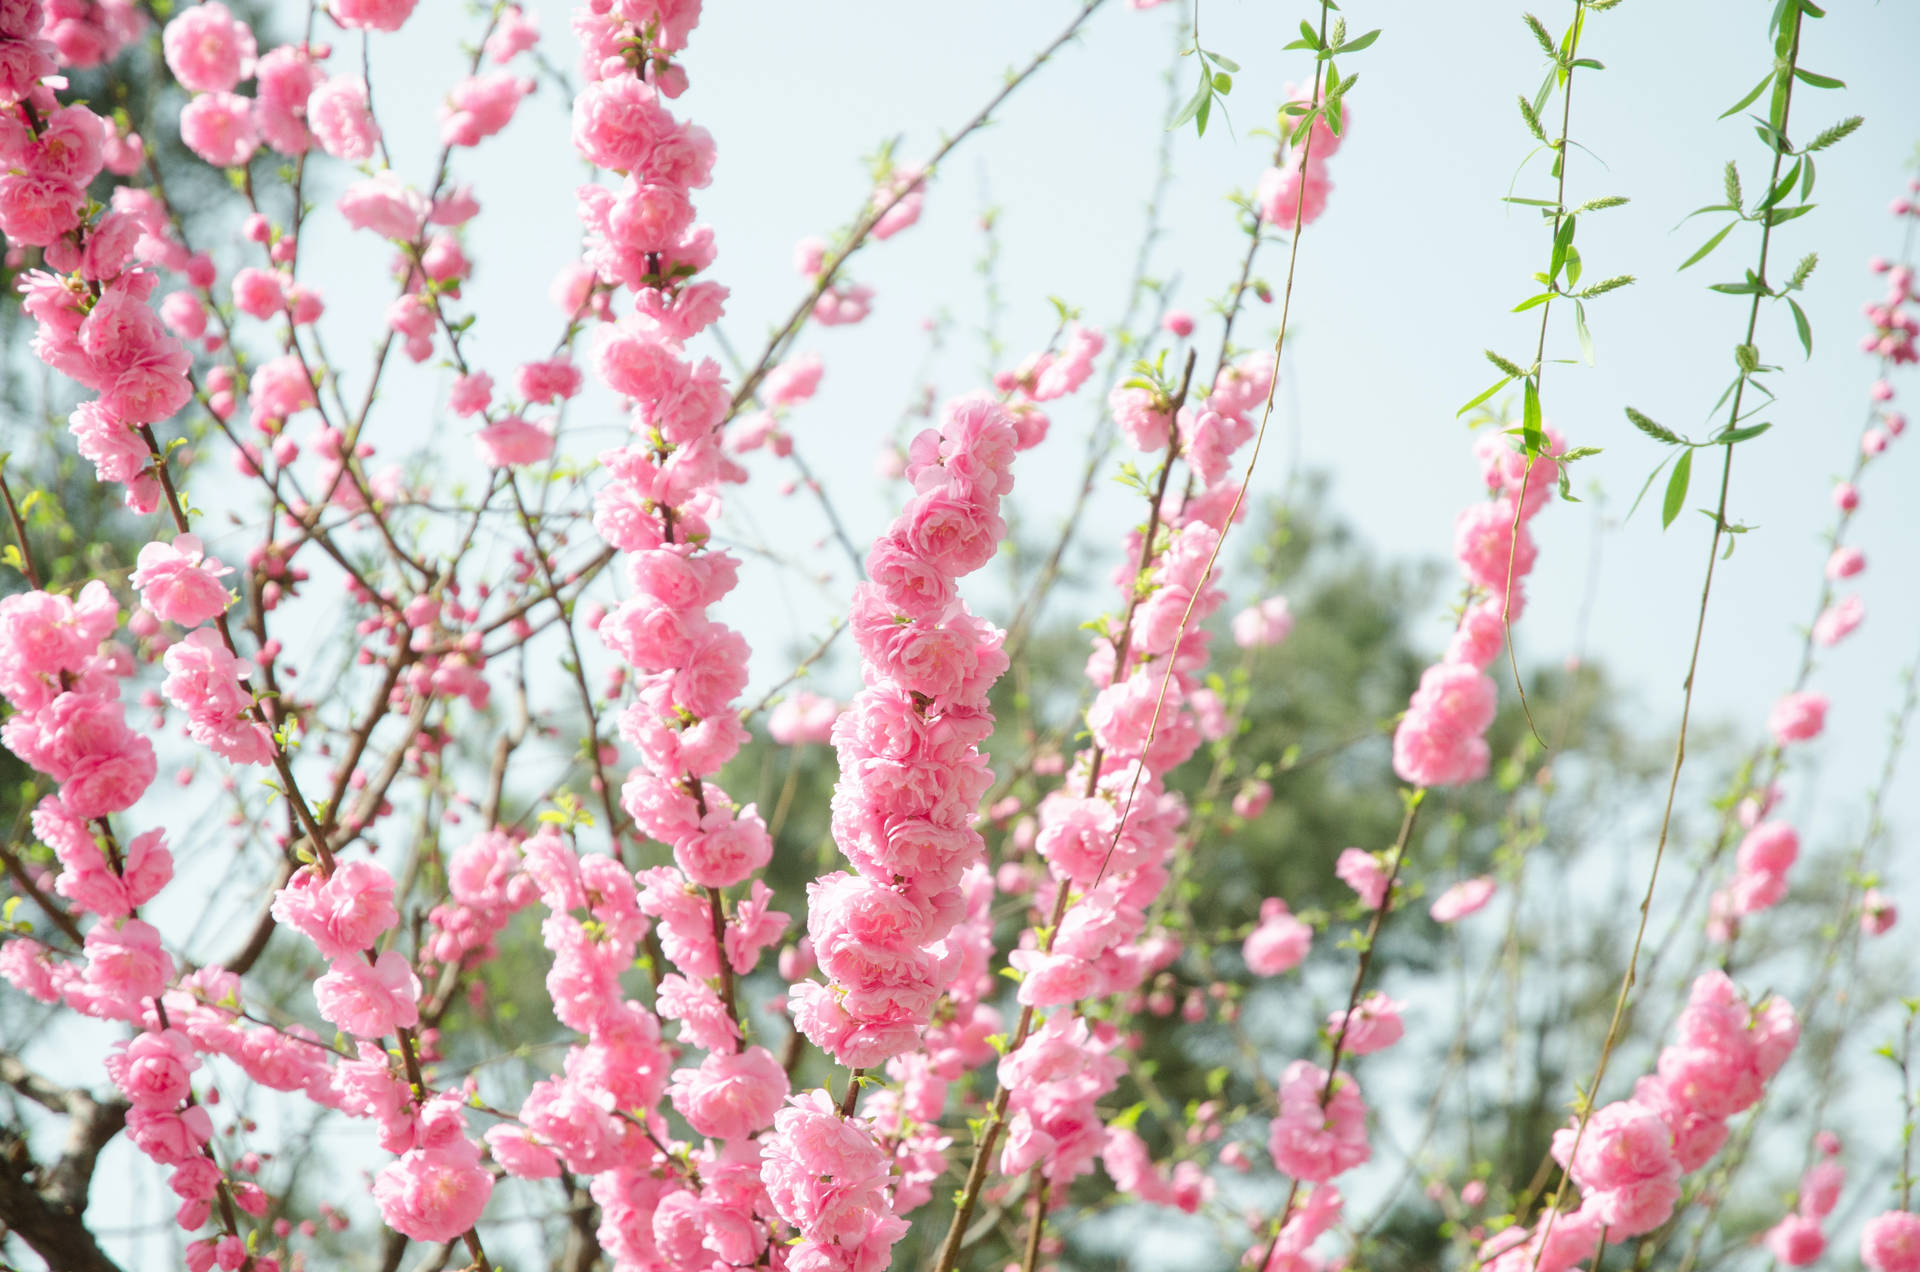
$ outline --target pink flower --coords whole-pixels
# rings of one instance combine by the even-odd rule
[[[200,1065],[189,1038],[175,1029],[168,1030],[142,1033],[120,1044],[120,1049],[106,1059],[106,1068],[114,1083],[135,1107],[172,1110],[189,1094],[190,1073]]]
[[[1825,566],[1825,573],[1827,578],[1835,581],[1855,575],[1865,568],[1866,562],[1864,554],[1860,549],[1852,547],[1838,547],[1830,556]]]
[[[493,1187],[492,1176],[480,1162],[478,1148],[462,1136],[443,1147],[410,1150],[380,1171],[374,1179],[372,1193],[387,1226],[420,1242],[453,1242],[474,1226],[485,1208]]]
[[[1890,898],[1877,889],[1870,889],[1863,895],[1860,923],[1862,932],[1871,936],[1882,935],[1895,924],[1898,914],[1897,907]]]
[[[485,42],[484,49],[488,57],[497,64],[505,64],[519,53],[531,48],[538,42],[540,35],[536,18],[528,16],[518,4],[510,5],[502,12],[492,33]]]
[[[1295,1061],[1284,1071],[1280,1089],[1281,1114],[1269,1125],[1269,1149],[1277,1169],[1299,1181],[1322,1183],[1365,1163],[1371,1156],[1365,1129],[1366,1109],[1357,1081],[1344,1072],[1333,1077],[1329,1093],[1327,1072],[1305,1061]],[[1321,1102],[1323,1091],[1329,1094],[1323,1109]]]
[[[483,463],[492,468],[519,467],[544,461],[553,454],[554,438],[548,426],[530,422],[515,414],[502,417],[475,435],[476,449]]]
[[[414,9],[417,0],[332,0],[328,11],[342,27],[390,32],[399,30]]]
[[[1325,1031],[1330,1038],[1342,1039],[1343,1051],[1356,1056],[1370,1054],[1390,1046],[1404,1036],[1404,1025],[1400,1014],[1406,1004],[1387,998],[1379,992],[1369,993],[1352,1012],[1342,1010],[1329,1014]]]
[[[209,0],[182,10],[166,24],[163,33],[163,50],[166,63],[182,86],[197,92],[228,92],[241,80],[252,74],[256,48],[254,35],[244,22],[236,20],[220,0]]]
[[[449,146],[476,146],[482,140],[498,133],[509,123],[521,99],[535,88],[534,80],[495,70],[465,79],[454,86],[440,112],[442,141]]]
[[[1281,167],[1265,169],[1257,183],[1254,200],[1262,221],[1288,233],[1292,232],[1297,219],[1301,226],[1313,223],[1324,211],[1332,187],[1322,153],[1313,153],[1302,160],[1302,151],[1294,150]]]
[[[693,883],[705,887],[725,888],[741,883],[771,860],[773,845],[765,826],[754,807],[750,805],[736,816],[727,809],[714,809],[702,818],[697,831],[677,841],[674,846],[675,860]]]
[[[1459,882],[1445,890],[1431,905],[1430,914],[1434,921],[1444,924],[1453,923],[1478,911],[1486,905],[1496,890],[1495,880],[1490,876],[1481,876]]]
[[[129,1136],[147,1157],[163,1165],[177,1165],[197,1157],[212,1133],[211,1118],[204,1107],[197,1105],[181,1110],[136,1107],[127,1114],[126,1125]]]
[[[682,1069],[675,1071],[669,1093],[674,1106],[698,1133],[716,1139],[741,1139],[769,1126],[788,1096],[788,1079],[777,1060],[764,1048],[755,1046],[734,1054],[710,1053],[697,1069]]]
[[[1261,601],[1236,615],[1231,625],[1235,645],[1244,648],[1272,646],[1284,641],[1292,629],[1294,621],[1285,596],[1274,596]]]
[[[1799,837],[1793,827],[1783,821],[1769,820],[1755,827],[1744,836],[1737,850],[1737,863],[1740,871],[1754,873],[1783,874],[1796,860],[1799,847]]]
[[[448,409],[458,416],[469,416],[483,412],[490,402],[493,386],[491,376],[484,372],[477,372],[456,378],[449,392]]]
[[[1816,1262],[1825,1251],[1825,1240],[1818,1220],[1794,1214],[1783,1218],[1766,1232],[1764,1240],[1772,1256],[1781,1264],[1788,1267],[1802,1267]]]
[[[348,222],[356,228],[372,230],[385,238],[410,241],[419,234],[430,208],[428,200],[406,185],[392,169],[384,169],[373,177],[364,179],[349,187],[336,204]]]
[[[1306,955],[1312,942],[1312,928],[1289,912],[1285,902],[1279,898],[1269,898],[1262,902],[1260,921],[1246,939],[1242,951],[1250,971],[1259,976],[1279,975],[1298,965]]]
[[[205,93],[194,98],[180,113],[181,140],[197,155],[213,166],[233,168],[244,166],[258,145],[259,138],[251,114],[251,101],[229,91]]]
[[[338,862],[332,875],[321,877],[312,866],[302,866],[274,899],[271,910],[275,918],[307,936],[328,960],[344,960],[374,947],[379,938],[398,922],[393,880],[383,867],[363,859]]]
[[[777,408],[794,406],[814,396],[823,373],[822,361],[817,354],[806,354],[787,360],[769,370],[761,380],[760,395],[767,406]]]
[[[1251,820],[1260,816],[1270,804],[1272,797],[1272,787],[1262,779],[1252,779],[1235,794],[1231,805],[1234,815],[1244,820]]]
[[[373,154],[382,133],[372,115],[365,81],[357,76],[331,76],[313,90],[306,103],[307,124],[323,149],[334,157],[355,162],[367,159]]]
[[[1823,729],[1829,701],[1822,695],[1811,692],[1797,692],[1783,696],[1774,706],[1768,717],[1768,728],[1778,745],[1784,746],[1816,737]]]
[[[833,726],[842,711],[841,705],[832,699],[801,690],[779,703],[769,712],[767,724],[768,735],[777,743],[788,747],[830,741]]]
[[[355,953],[336,958],[332,970],[315,981],[314,992],[321,1017],[350,1035],[376,1039],[419,1022],[417,1003],[421,988],[405,958],[395,950],[385,950],[372,965]]]
[[[185,533],[174,538],[171,544],[149,543],[142,547],[129,582],[140,592],[142,604],[157,617],[187,627],[195,627],[223,612],[232,601],[220,579],[233,571],[205,553],[198,537]]]
[[[1354,890],[1366,909],[1379,909],[1386,898],[1389,880],[1389,871],[1377,855],[1356,847],[1343,849],[1336,862],[1335,875]]]
[[[563,355],[549,360],[532,362],[522,365],[516,373],[516,389],[529,404],[549,404],[559,399],[570,399],[580,391],[583,379],[580,369]]]
[[[1920,1215],[1902,1211],[1888,1211],[1868,1221],[1861,1235],[1861,1260],[1873,1272],[1920,1272]]]
[[[1865,608],[1863,600],[1855,595],[1844,598],[1821,613],[1813,625],[1812,638],[1821,645],[1831,647],[1853,632],[1865,618]]]

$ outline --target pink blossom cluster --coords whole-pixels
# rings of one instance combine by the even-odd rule
[[[1914,272],[1907,264],[1893,265],[1883,260],[1874,260],[1873,269],[1886,276],[1887,289],[1884,297],[1863,307],[1864,315],[1872,331],[1861,338],[1861,349],[1894,364],[1910,364],[1920,360],[1920,351],[1916,347],[1916,339],[1920,337],[1920,320],[1906,306],[1920,297],[1914,290]]]
[[[1475,447],[1487,488],[1495,497],[1464,509],[1456,523],[1454,554],[1475,592],[1487,597],[1468,606],[1444,657],[1425,671],[1393,738],[1394,771],[1403,780],[1420,787],[1456,785],[1476,781],[1487,774],[1491,756],[1484,734],[1497,712],[1497,688],[1484,669],[1500,654],[1508,624],[1520,618],[1525,602],[1523,583],[1538,558],[1528,523],[1552,496],[1559,474],[1555,456],[1565,450],[1563,438],[1549,428],[1545,453],[1531,460],[1512,446],[1513,439],[1504,429],[1484,436]]]
[[[1313,223],[1324,212],[1332,187],[1326,163],[1339,148],[1350,125],[1350,112],[1341,102],[1341,131],[1335,134],[1325,116],[1315,119],[1309,138],[1289,148],[1278,165],[1265,170],[1257,183],[1253,205],[1263,223],[1291,233],[1297,219],[1301,227]],[[1292,117],[1283,115],[1283,126],[1292,126]],[[1304,94],[1296,94],[1295,102],[1311,100]]]
[[[1565,1272],[1591,1254],[1603,1228],[1609,1241],[1620,1241],[1652,1231],[1669,1219],[1679,1198],[1681,1177],[1703,1167],[1728,1139],[1728,1119],[1753,1106],[1798,1041],[1800,1025],[1791,1005],[1775,996],[1752,1008],[1724,972],[1710,971],[1694,980],[1673,1041],[1659,1053],[1655,1072],[1637,1079],[1632,1097],[1595,1109],[1582,1131],[1572,1127],[1555,1132],[1552,1154],[1583,1193],[1578,1210],[1550,1215],[1530,1229],[1517,1226],[1485,1243],[1479,1255],[1491,1272],[1521,1272],[1536,1265],[1544,1272]]]
[[[1173,1207],[1189,1214],[1197,1212],[1214,1194],[1213,1182],[1199,1163],[1192,1160],[1181,1160],[1169,1171],[1154,1162],[1146,1143],[1127,1126],[1111,1126],[1101,1156],[1102,1165],[1120,1191],[1150,1204]]]
[[[1127,1066],[1113,1051],[1119,1038],[1110,1022],[1091,1027],[1073,1011],[1054,1012],[1019,1048],[1000,1059],[997,1073],[1002,1087],[1010,1093],[1008,1129],[998,1164],[1001,1173],[1013,1177],[1038,1164],[1055,1189],[1062,1192],[1104,1153],[1109,1133],[1096,1106],[1101,1097],[1114,1089]]]
[[[865,319],[871,311],[874,292],[872,287],[848,281],[836,272],[834,279],[823,290],[811,309],[811,320],[824,326],[852,325]],[[825,239],[808,236],[795,245],[794,260],[796,271],[804,278],[817,283],[825,277],[830,246]]]
[[[1005,532],[998,505],[1013,483],[1011,465],[1019,443],[1007,411],[979,395],[949,403],[939,428],[926,430],[911,444],[908,477],[917,493],[868,553],[866,581],[855,587],[851,631],[861,652],[864,687],[832,728],[841,773],[833,798],[833,837],[857,873],[830,873],[809,884],[808,928],[813,952],[828,982],[802,981],[790,991],[795,1026],[820,1048],[849,1067],[873,1066],[916,1045],[960,957],[947,938],[965,914],[961,876],[983,857],[983,842],[971,819],[993,775],[977,746],[993,729],[985,695],[1006,666],[1001,631],[975,618],[957,592],[957,580],[987,565]]]
[[[1872,1272],[1920,1272],[1920,1215],[1906,1210],[1890,1210],[1868,1221],[1861,1233],[1861,1261]]]
[[[0,727],[0,741],[31,767],[57,783],[60,806],[75,821],[88,822],[131,807],[151,783],[158,769],[152,743],[129,727],[120,694],[120,681],[132,672],[132,661],[118,644],[101,649],[117,625],[119,608],[103,584],[93,581],[74,599],[35,590],[0,599],[0,692],[15,710]]]
[[[1238,491],[1227,470],[1233,452],[1249,440],[1272,373],[1270,357],[1258,355],[1225,368],[1203,403],[1182,406],[1176,422],[1161,402],[1160,447],[1173,448],[1164,462],[1185,458],[1196,487],[1183,501],[1170,494],[1155,541],[1143,551],[1142,530],[1131,531],[1113,584],[1128,606],[1123,615],[1102,620],[1086,670],[1097,692],[1086,716],[1092,744],[1068,766],[1067,783],[1040,801],[1034,848],[1050,872],[1035,896],[1041,907],[1055,903],[1064,888],[1077,896],[1045,946],[1030,928],[1009,960],[1022,975],[1018,1000],[1040,1009],[1136,990],[1156,967],[1141,943],[1148,906],[1167,881],[1167,860],[1187,815],[1183,799],[1165,789],[1162,777],[1191,756],[1203,740],[1198,709],[1213,634],[1201,625],[1224,603],[1225,594],[1212,580],[1210,565]],[[1146,391],[1122,388],[1112,400],[1119,418],[1127,408],[1120,395]],[[1178,953],[1175,946],[1160,953],[1161,967]]]
[[[1784,1267],[1803,1267],[1817,1262],[1825,1251],[1826,1241],[1822,1224],[1833,1212],[1846,1179],[1846,1172],[1837,1159],[1841,1144],[1836,1136],[1824,1131],[1817,1139],[1821,1157],[1802,1174],[1795,1210],[1781,1219],[1766,1233],[1765,1242],[1772,1256]]]
[[[1269,1150],[1277,1170],[1297,1180],[1322,1184],[1370,1160],[1371,1152],[1366,1133],[1366,1108],[1357,1080],[1347,1073],[1332,1074],[1306,1060],[1295,1060],[1284,1071],[1279,1088],[1279,1112],[1269,1125]]]

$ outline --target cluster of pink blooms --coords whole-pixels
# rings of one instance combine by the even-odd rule
[[[1515,1226],[1484,1244],[1479,1257],[1490,1272],[1565,1272],[1592,1254],[1602,1232],[1614,1243],[1653,1231],[1671,1217],[1680,1195],[1681,1177],[1703,1167],[1729,1137],[1728,1119],[1753,1106],[1798,1041],[1800,1025],[1790,1003],[1770,996],[1757,1008],[1748,1005],[1727,975],[1714,970],[1697,977],[1678,1023],[1676,1040],[1660,1052],[1654,1073],[1638,1078],[1632,1098],[1596,1108],[1583,1126],[1556,1131],[1552,1154],[1583,1194],[1577,1210],[1549,1214],[1531,1229]]]
[[[310,1033],[238,1025],[238,979],[214,967],[180,981],[159,933],[139,912],[173,878],[173,859],[160,829],[147,830],[122,843],[109,817],[136,804],[155,776],[154,748],[127,726],[118,683],[133,667],[125,648],[109,642],[120,612],[103,585],[93,581],[76,600],[35,590],[0,600],[0,692],[14,708],[0,736],[21,758],[59,784],[32,812],[33,834],[52,849],[60,868],[52,886],[78,916],[94,916],[75,960],[62,959],[33,939],[14,937],[0,947],[0,974],[24,994],[98,1019],[126,1023],[135,1031],[107,1061],[108,1075],[130,1103],[128,1137],[147,1157],[171,1170],[171,1189],[180,1199],[176,1222],[191,1233],[211,1221],[216,1196],[252,1216],[264,1214],[269,1199],[257,1185],[228,1177],[207,1147],[216,1128],[190,1085],[201,1052],[229,1056],[255,1079],[277,1090],[305,1090],[323,1103],[340,1106]],[[245,1242],[223,1218],[221,1232],[188,1245],[189,1268],[240,1267]],[[276,1272],[278,1261],[264,1255],[253,1260],[254,1272]]]
[[[993,775],[977,745],[993,730],[986,694],[1007,665],[1000,631],[974,616],[957,594],[957,580],[989,563],[1006,531],[998,505],[1012,485],[1011,465],[1019,440],[1007,411],[989,399],[975,396],[948,404],[939,430],[924,430],[910,447],[908,477],[917,493],[867,555],[868,579],[854,590],[851,622],[866,684],[833,728],[841,775],[833,797],[834,839],[857,873],[831,873],[809,884],[808,928],[814,955],[829,981],[801,981],[789,995],[795,1025],[822,1050],[852,1068],[874,1066],[916,1045],[958,962],[948,937],[965,912],[960,885],[965,872],[983,859],[984,844],[971,819]]]
[[[1905,417],[1888,406],[1895,393],[1885,374],[1897,364],[1913,361],[1911,319],[1901,307],[1911,297],[1912,269],[1875,260],[1871,268],[1888,275],[1890,292],[1884,305],[1868,305],[1867,314],[1879,333],[1863,341],[1862,349],[1878,358],[1881,377],[1871,386],[1871,421],[1862,435],[1851,476],[1835,490],[1836,520],[1831,539],[1837,544],[1825,562],[1821,607],[1807,636],[1811,643],[1830,648],[1851,635],[1864,620],[1867,607],[1858,593],[1832,599],[1835,586],[1862,573],[1867,564],[1863,550],[1843,543],[1860,502],[1857,484],[1862,474],[1906,429]],[[1799,838],[1793,827],[1778,819],[1761,821],[1779,802],[1779,790],[1772,785],[1743,801],[1738,812],[1747,829],[1737,851],[1735,873],[1728,885],[1715,893],[1709,908],[1708,933],[1719,942],[1733,939],[1741,919],[1777,905],[1787,894],[1786,872],[1798,854]],[[1829,700],[1817,691],[1795,690],[1775,701],[1766,721],[1776,763],[1782,750],[1818,737],[1825,729]],[[1874,936],[1890,928],[1896,911],[1876,891],[1864,900],[1860,919],[1863,930]]]
[[[1861,1239],[1861,1262],[1872,1272],[1920,1272],[1920,1215],[1904,1210],[1892,1210],[1878,1215],[1863,1227]]]
[[[1815,1139],[1821,1158],[1805,1171],[1801,1179],[1796,1209],[1771,1227],[1764,1238],[1771,1255],[1784,1267],[1803,1267],[1816,1262],[1826,1250],[1826,1240],[1822,1224],[1834,1210],[1847,1174],[1837,1159],[1841,1147],[1839,1139],[1830,1132],[1823,1132]]]
[[[1262,223],[1290,232],[1297,218],[1302,227],[1312,223],[1324,212],[1332,186],[1326,163],[1339,148],[1350,125],[1350,113],[1341,102],[1341,131],[1335,134],[1324,116],[1315,120],[1308,139],[1289,149],[1278,166],[1265,169],[1257,184],[1253,201]],[[1295,97],[1295,101],[1306,101],[1305,95]],[[1283,122],[1292,122],[1284,115]]]
[[[1525,606],[1524,581],[1538,558],[1528,523],[1553,496],[1560,468],[1553,457],[1564,450],[1564,441],[1550,428],[1546,452],[1530,461],[1501,429],[1483,436],[1475,448],[1491,498],[1464,509],[1456,523],[1454,551],[1463,573],[1481,598],[1467,607],[1443,659],[1425,671],[1393,738],[1393,767],[1401,779],[1419,787],[1458,785],[1486,776],[1491,756],[1484,734],[1496,715],[1497,687],[1484,670],[1502,651],[1507,625],[1519,618]]]

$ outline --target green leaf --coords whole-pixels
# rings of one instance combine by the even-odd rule
[[[1212,78],[1213,89],[1218,93],[1225,94],[1231,92],[1232,82],[1231,75],[1223,72],[1215,74]]]
[[[1668,528],[1683,506],[1690,481],[1691,449],[1681,453],[1667,484],[1663,502],[1662,517],[1663,529]]]
[[[1810,324],[1803,310],[1795,300],[1788,298],[1788,302],[1794,318],[1797,334],[1809,359],[1813,350],[1812,334]]]
[[[1710,285],[1710,290],[1730,295],[1753,295],[1760,289],[1751,280],[1740,283],[1723,283]]]
[[[1687,258],[1678,268],[1683,271],[1709,256],[1739,222],[1730,222],[1711,237],[1698,249]]]
[[[1209,51],[1205,54],[1217,65],[1226,71],[1238,73],[1241,69],[1238,63],[1223,55]]]
[[[1649,491],[1653,482],[1665,468],[1677,452],[1669,452],[1668,456],[1662,459],[1650,473],[1629,509],[1626,519],[1630,520],[1634,513]]]
[[[1815,73],[1800,67],[1795,67],[1794,75],[1803,82],[1817,88],[1828,89],[1842,89],[1846,87],[1845,82],[1836,78]]]
[[[1795,162],[1769,192],[1755,210],[1762,211],[1771,208],[1782,201],[1792,190],[1800,175],[1802,161],[1797,158]]]
[[[1319,38],[1314,27],[1304,19],[1300,23],[1300,30],[1303,38],[1309,47],[1317,50],[1321,47]]]
[[[1199,86],[1169,126],[1169,130],[1177,129],[1195,118],[1205,103],[1210,99],[1212,91],[1212,82],[1203,72]]]
[[[1723,120],[1745,109],[1754,102],[1773,80],[1773,75],[1770,71],[1755,87],[1732,106],[1722,113],[1718,118]]]
[[[1545,209],[1552,209],[1559,206],[1552,201],[1542,199],[1512,196],[1506,196],[1502,201],[1514,204],[1538,207]]]
[[[1565,266],[1568,288],[1577,287],[1581,278],[1583,267],[1583,261],[1576,247],[1569,245],[1566,251],[1566,259]]]
[[[1771,226],[1776,226],[1798,218],[1813,210],[1817,205],[1809,203],[1804,203],[1791,208],[1778,208],[1770,209],[1766,215],[1766,223]]]
[[[1195,117],[1197,136],[1203,137],[1209,120],[1213,98],[1210,94],[1201,103]]]
[[[1530,377],[1524,381],[1523,437],[1528,455],[1534,456],[1545,451],[1546,442],[1542,428],[1542,416],[1536,379]]]
[[[1516,377],[1506,376],[1501,379],[1466,403],[1456,411],[1456,419],[1462,415],[1485,402],[1499,392]]]
[[[1761,435],[1772,427],[1771,422],[1729,430],[1712,440],[1717,444],[1732,445]]]
[[[1555,294],[1550,291],[1534,296],[1514,306],[1510,312],[1522,312],[1550,301]]]
[[[1381,33],[1381,29],[1375,29],[1359,36],[1341,45],[1338,51],[1345,53],[1357,52],[1371,46],[1378,38]]]
[[[1626,407],[1625,412],[1631,423],[1641,432],[1657,440],[1670,445],[1681,445],[1683,440],[1679,435],[1661,425],[1633,407]]]
[[[1590,366],[1595,365],[1594,344],[1585,318],[1583,302],[1575,301],[1575,312],[1576,333],[1580,345],[1582,361]]]

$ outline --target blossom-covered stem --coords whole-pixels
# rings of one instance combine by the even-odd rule
[[[826,253],[813,287],[774,334],[750,371],[742,378],[726,415],[730,419],[751,403],[760,384],[798,334],[817,303],[834,282],[842,265],[864,245],[875,225],[917,186],[909,183],[883,199],[873,200],[854,224],[846,243]],[[1082,6],[1065,29],[1029,61],[1022,70],[1008,78],[1002,87],[971,119],[945,141],[921,167],[929,174],[968,137],[986,125],[1000,105],[1079,32],[1081,27],[1107,0],[1083,0]]]
[[[283,791],[325,872],[330,874],[333,868],[332,854],[325,835],[295,780],[283,746],[277,741],[271,749],[271,761],[284,787]],[[179,534],[190,534],[190,523],[173,482],[169,466],[151,426],[143,423],[138,426],[138,431],[148,447],[154,469]],[[224,613],[215,615],[215,624],[228,654],[237,659],[240,655]],[[272,732],[272,728],[259,701],[255,699],[249,703],[248,712],[256,724]]]
[[[1655,851],[1642,901],[1636,931],[1592,1080],[1584,1088],[1590,1095],[1583,1103],[1567,1158],[1577,1154],[1591,1117],[1636,981],[1636,970],[1670,829],[1679,778],[1685,759],[1686,741],[1715,566],[1725,534],[1733,445],[1723,445],[1723,466],[1710,546],[1684,687],[1681,719]],[[1803,18],[1797,7],[1792,15],[1793,31],[1785,68],[1785,101],[1782,107],[1782,128],[1790,110]],[[1536,1269],[1571,1177],[1563,1171],[1546,1212],[1545,1232],[1533,1258]],[[1765,281],[1773,218],[1765,217],[1755,277]],[[1738,427],[1747,375],[1743,371],[1733,389],[1728,428]],[[1750,304],[1744,344],[1752,345],[1764,292],[1756,289]],[[1776,145],[1768,190],[1777,185],[1784,151]]]
[[[23,519],[3,472],[0,472],[0,500],[3,500],[11,523],[21,559],[21,571],[32,589],[41,591],[43,584],[33,556],[31,545],[27,535]]]
[[[1162,521],[1171,473],[1180,453],[1180,441],[1177,430],[1170,430],[1168,447],[1153,496],[1134,574],[1136,579],[1145,573],[1152,559],[1155,541]],[[1139,589],[1131,589],[1115,650],[1114,666],[1117,674],[1124,674],[1130,654],[1133,635],[1133,620],[1139,604]],[[1196,351],[1189,350],[1179,387],[1172,400],[1169,417],[1176,419],[1188,396],[1196,359]],[[1102,751],[1096,747],[1088,779],[1086,795],[1090,798],[1096,789],[1101,767]]]
[[[1360,948],[1346,1009],[1342,1015],[1340,1027],[1332,1041],[1325,1079],[1319,1098],[1323,1110],[1330,1103],[1338,1081],[1339,1068],[1351,1023],[1355,1020],[1381,929],[1392,908],[1395,886],[1409,850],[1411,835],[1426,794],[1424,787],[1401,792],[1406,811],[1392,853],[1393,859],[1379,906],[1374,910]],[[1273,1227],[1273,1235],[1257,1268],[1262,1272],[1270,1267],[1298,1199],[1300,1179],[1294,1178],[1283,1206]]]

